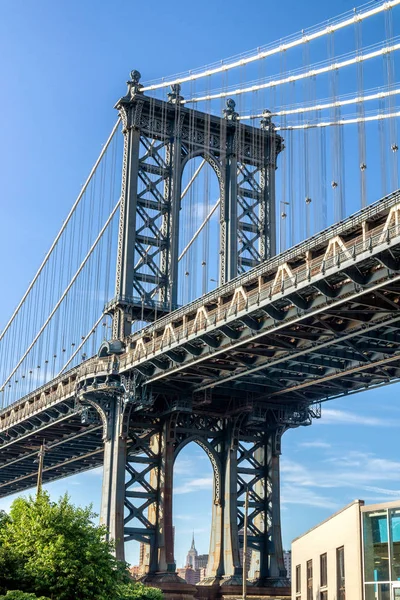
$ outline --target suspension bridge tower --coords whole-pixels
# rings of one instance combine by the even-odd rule
[[[103,390],[81,387],[79,393],[80,403],[94,405],[103,417],[105,446],[101,520],[115,541],[117,558],[124,559],[124,542],[134,540],[149,545],[146,581],[173,593],[194,594],[177,576],[174,559],[172,509],[174,460],[183,446],[192,440],[200,445],[211,460],[214,474],[212,528],[207,576],[201,585],[204,597],[222,587],[234,594],[242,583],[240,549],[242,544],[244,495],[250,489],[250,504],[248,544],[253,553],[254,589],[288,586],[283,559],[280,525],[279,486],[280,437],[287,426],[273,412],[269,420],[254,417],[250,425],[248,404],[245,397],[236,398],[224,406],[212,406],[210,399],[192,397],[186,394],[154,394],[146,383],[146,373],[133,369],[129,376],[115,377]],[[218,179],[220,197],[219,284],[224,284],[276,253],[275,176],[277,157],[283,146],[282,139],[276,132],[269,112],[265,110],[259,128],[241,124],[233,99],[228,99],[221,117],[186,108],[178,85],[173,85],[166,101],[144,96],[138,71],[132,71],[127,94],[116,103],[122,123],[124,143],[115,297],[106,308],[112,316],[113,337],[100,348],[99,356],[119,356],[129,346],[133,323],[162,317],[177,308],[178,288],[178,258],[183,169],[190,159],[200,156],[210,164]],[[140,484],[145,491],[135,492],[135,484]]]

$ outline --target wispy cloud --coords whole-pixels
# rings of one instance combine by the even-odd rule
[[[283,458],[282,463],[282,495],[286,503],[299,504],[307,504],[317,506],[321,500],[321,505],[326,501],[319,490],[324,489],[346,489],[351,490],[354,497],[366,496],[366,500],[370,501],[370,495],[382,495],[382,500],[386,497],[400,497],[400,489],[390,489],[390,483],[400,480],[400,462],[378,457],[371,453],[364,453],[357,451],[350,451],[345,455],[341,454],[330,458],[324,462],[329,462],[329,468],[323,468],[322,464],[310,465]],[[332,496],[333,491],[328,495]],[[331,499],[327,499],[331,503]]]
[[[329,443],[323,441],[315,440],[316,441],[312,441],[299,443],[299,447],[310,448],[323,448],[328,449],[332,447],[333,446]]]
[[[370,486],[366,486],[363,488],[367,491],[378,494],[382,499],[382,496],[387,496],[396,498],[400,498],[400,491],[399,489],[395,490],[393,490],[385,488]]]
[[[321,424],[336,425],[340,424],[343,425],[355,425],[371,426],[390,427],[399,426],[400,422],[399,420],[388,419],[377,417],[363,415],[341,410],[328,408],[324,408],[322,411],[322,416],[320,421],[317,421]]]
[[[194,492],[205,489],[212,489],[213,481],[213,477],[201,477],[184,481],[174,489],[174,494],[185,494]]]
[[[311,489],[298,486],[283,485],[281,492],[281,501],[284,506],[292,504],[295,505],[304,505],[331,509],[335,510],[340,506],[330,498],[317,493]]]
[[[193,472],[195,465],[194,461],[188,458],[186,458],[178,456],[178,457],[174,465],[174,474],[177,475],[183,475]]]

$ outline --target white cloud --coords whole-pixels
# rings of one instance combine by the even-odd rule
[[[213,477],[203,477],[184,481],[174,489],[174,494],[185,494],[194,492],[205,489],[212,489],[213,483]]]
[[[281,501],[283,505],[295,504],[296,505],[304,505],[331,509],[335,510],[339,507],[338,504],[333,501],[329,498],[321,495],[308,488],[304,488],[297,486],[283,485],[281,492]]]
[[[400,422],[397,420],[380,418],[378,417],[372,417],[341,410],[328,408],[323,408],[322,412],[322,416],[320,420],[315,422],[318,423],[332,425],[355,425],[373,426],[390,427],[399,426]]]
[[[378,487],[370,486],[366,486],[363,488],[367,491],[375,493],[380,495],[382,501],[382,496],[387,496],[396,498],[400,498],[400,490],[394,490]]]
[[[315,440],[316,441],[303,442],[299,444],[300,447],[311,448],[324,448],[328,449],[332,447],[333,446],[329,443],[323,441]]]
[[[311,465],[307,466],[292,460],[283,458],[281,467],[282,477],[282,489],[288,490],[294,498],[293,503],[302,504],[306,495],[301,495],[301,490],[311,490],[317,495],[314,501],[319,502],[319,493],[314,490],[323,489],[350,489],[354,491],[356,496],[361,497],[365,492],[368,500],[371,492],[375,495],[380,494],[384,497],[400,497],[400,490],[390,488],[390,483],[400,480],[400,462],[378,457],[373,454],[356,451],[351,451],[344,455],[339,455],[328,459],[329,467],[325,468],[320,464]],[[309,497],[312,505],[313,497]]]
[[[193,471],[195,465],[194,464],[193,460],[192,460],[188,458],[180,457],[179,454],[174,465],[174,474],[177,475],[186,475],[191,472]]]

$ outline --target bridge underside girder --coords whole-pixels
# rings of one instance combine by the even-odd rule
[[[320,401],[397,380],[400,374],[400,277],[372,258],[357,268],[364,281],[363,287],[353,281],[342,271],[324,279],[323,294],[312,283],[296,293],[296,305],[291,295],[284,296],[273,303],[273,316],[268,315],[266,308],[253,308],[251,315],[240,316],[221,326],[209,326],[206,333],[199,332],[196,341],[182,342],[159,354],[156,359],[141,362],[137,369],[143,374],[153,393],[169,393],[179,396],[192,392],[194,402],[207,389],[214,408],[222,410],[228,398],[245,398],[258,403],[279,403]],[[400,250],[396,248],[391,251],[395,261],[400,264]],[[298,307],[299,303],[308,306],[307,310]],[[334,290],[334,297],[327,290]]]
[[[59,407],[57,411],[46,411],[37,416],[26,421],[23,426],[16,425],[8,430],[6,435],[2,434],[2,450],[0,454],[0,496],[2,497],[29,489],[36,485],[38,468],[38,450],[44,442],[46,449],[46,455],[42,481],[46,483],[102,465],[104,452],[103,441],[103,433],[101,424],[84,425],[81,421],[81,415],[76,413],[74,407],[74,402],[70,401]]]
[[[104,464],[102,518],[116,542],[117,556],[122,559],[124,539],[144,542],[150,549],[147,565],[150,576],[175,574],[172,519],[173,463],[178,451],[191,440],[199,444],[210,458],[214,473],[213,533],[208,570],[210,582],[238,583],[240,578],[239,554],[245,490],[250,489],[250,526],[249,547],[259,555],[260,567],[255,575],[260,585],[286,585],[280,542],[279,461],[281,435],[287,428],[311,424],[311,418],[320,416],[318,402],[397,381],[400,376],[400,195],[396,194],[383,200],[381,207],[369,207],[365,212],[321,234],[310,244],[289,251],[188,305],[167,315],[133,335],[105,345],[100,356],[91,358],[0,413],[0,496],[33,487],[36,480],[38,448],[45,441],[46,447],[44,482]]]

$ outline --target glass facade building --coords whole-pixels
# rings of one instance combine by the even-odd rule
[[[400,600],[400,502],[395,508],[391,502],[388,506],[379,505],[375,507],[367,506],[361,509],[362,515],[363,574],[364,590],[364,600]]]

